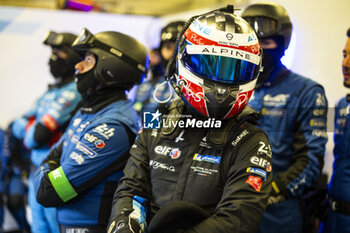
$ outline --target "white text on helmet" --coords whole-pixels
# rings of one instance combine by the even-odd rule
[[[191,26],[195,29],[196,29],[207,35],[211,35],[210,34],[212,31],[212,29],[208,27],[207,27],[199,21],[197,20],[195,20],[192,24]]]
[[[188,55],[189,54],[195,54],[212,55],[229,57],[237,59],[243,60],[259,65],[260,61],[260,56],[241,50],[234,49],[232,48],[215,46],[195,45],[187,45],[186,47]]]

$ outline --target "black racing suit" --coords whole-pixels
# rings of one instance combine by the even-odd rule
[[[246,107],[239,115],[222,122],[221,127],[215,129],[181,128],[179,124],[175,127],[170,127],[169,121],[177,122],[180,113],[184,113],[183,102],[175,102],[170,107],[170,113],[165,118],[162,129],[143,129],[130,151],[131,156],[124,170],[125,175],[122,179],[115,194],[109,226],[120,224],[120,220],[133,211],[141,211],[136,216],[142,216],[136,221],[141,225],[143,217],[147,223],[161,207],[173,201],[182,200],[196,205],[207,211],[211,216],[191,229],[187,229],[183,232],[217,233],[222,232],[232,233],[245,232],[255,232],[263,215],[271,189],[271,151],[266,135],[249,122],[255,122],[255,112],[250,107]]]

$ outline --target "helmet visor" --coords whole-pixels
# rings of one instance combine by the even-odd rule
[[[182,52],[181,60],[186,67],[193,73],[197,75],[214,81],[233,84],[243,84],[256,79],[260,69],[260,59],[255,63],[245,60],[226,56],[197,54],[188,53],[185,48],[183,54]],[[233,54],[229,49],[223,48],[219,50]]]
[[[259,37],[264,37],[275,34],[276,33],[280,30],[280,26],[277,20],[276,20],[272,18],[262,16],[259,16],[255,17],[244,17],[244,18],[251,26]]]

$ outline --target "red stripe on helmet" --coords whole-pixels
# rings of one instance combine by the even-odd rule
[[[208,116],[209,115],[207,109],[204,98],[203,99],[204,93],[204,91],[202,87],[192,82],[185,78],[180,75],[179,78],[181,79],[185,79],[186,81],[186,86],[181,86],[181,90],[183,94],[183,95],[190,105],[194,108],[199,112],[206,116]]]
[[[232,107],[230,111],[228,113],[224,118],[225,119],[227,119],[240,113],[244,108],[247,104],[254,90],[255,89],[253,89],[246,92],[242,92],[238,94],[237,99],[235,103]]]
[[[260,48],[259,43],[253,44],[255,45],[243,46],[239,46],[237,47],[228,45],[224,45],[220,44],[217,42],[206,38],[194,32],[189,28],[188,28],[184,34],[187,40],[191,43],[197,45],[214,45],[218,46],[231,48],[241,50],[252,53],[257,55],[258,54],[260,53]]]

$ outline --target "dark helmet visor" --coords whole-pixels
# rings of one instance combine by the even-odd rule
[[[243,60],[230,57],[222,56],[211,55],[195,54],[188,54],[185,48],[180,61],[184,62],[183,63],[190,71],[199,76],[211,80],[219,82],[234,84],[243,84],[256,79],[260,69],[260,64],[257,65],[251,62]]]
[[[274,34],[279,32],[281,29],[281,27],[278,21],[272,18],[267,17],[263,16],[259,16],[257,17],[244,17],[245,20],[249,23],[256,33],[258,37],[266,37]]]

